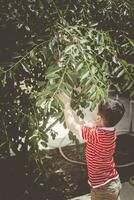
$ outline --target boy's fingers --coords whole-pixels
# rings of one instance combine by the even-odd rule
[[[62,93],[58,93],[57,96],[61,99],[65,99],[69,98],[66,94]]]
[[[61,93],[57,93],[56,96],[56,97],[61,98],[62,97]]]
[[[74,90],[77,91],[79,93],[81,93],[83,91],[83,87],[82,86],[76,87],[75,85]]]
[[[65,100],[61,93],[60,93],[56,95],[57,98],[64,103],[65,103]]]
[[[66,94],[62,92],[63,93],[58,93],[57,96],[59,99],[60,100],[65,104],[68,103],[70,104],[71,100],[71,98],[66,95]]]
[[[64,108],[62,107],[60,107],[60,109],[63,113],[64,112]]]

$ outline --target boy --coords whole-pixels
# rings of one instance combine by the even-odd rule
[[[59,99],[63,102],[64,106],[64,112],[66,125],[68,129],[72,132],[77,135],[81,135],[83,139],[87,141],[86,152],[86,157],[88,173],[88,182],[91,187],[91,200],[120,200],[120,193],[121,185],[118,173],[115,168],[115,164],[113,159],[113,155],[115,151],[115,147],[116,135],[114,126],[120,121],[125,111],[124,106],[120,102],[116,100],[108,99],[108,101],[101,101],[96,107],[92,114],[95,123],[92,127],[88,125],[82,123],[79,118],[76,114],[72,109],[70,105],[71,100],[65,93],[61,93],[57,95]]]

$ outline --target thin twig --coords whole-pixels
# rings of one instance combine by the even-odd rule
[[[40,46],[41,46],[48,41],[44,41],[42,42],[41,43],[37,45],[27,53],[26,54],[25,56],[24,56],[16,63],[10,68],[7,70],[6,71],[2,70],[5,74],[6,73],[11,70],[15,67],[22,62],[22,60],[26,58],[31,52],[32,51]]]

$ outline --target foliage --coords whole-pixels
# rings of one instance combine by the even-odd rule
[[[12,59],[14,56],[22,54],[30,46],[26,46],[27,43],[36,41],[40,38],[46,39],[50,38],[51,33],[55,25],[59,20],[59,15],[62,16],[72,25],[79,21],[82,23],[89,25],[87,26],[93,25],[99,29],[106,30],[110,30],[113,38],[117,42],[120,53],[124,55],[126,60],[126,52],[128,57],[129,53],[126,51],[130,51],[129,45],[127,44],[128,47],[125,52],[124,51],[123,45],[130,42],[125,38],[127,37],[133,40],[134,10],[134,4],[133,0],[119,0],[121,1],[113,0],[62,0],[45,0],[47,1],[39,0],[33,0],[21,1],[15,0],[11,1],[7,0],[8,1],[1,0],[0,14],[1,26],[0,36],[1,48],[1,59]],[[132,56],[128,59],[132,61]],[[10,36],[8,35],[10,30]]]
[[[12,2],[0,0],[2,4],[0,13],[1,23],[1,52],[0,56],[1,60],[0,73],[0,123],[1,131],[0,140],[1,156],[10,156],[14,154],[24,153],[27,157],[28,152],[30,157],[34,159],[38,165],[39,169],[43,170],[41,164],[46,157],[45,147],[47,146],[48,138],[48,134],[55,138],[56,134],[51,127],[59,120],[63,122],[63,114],[61,111],[61,103],[54,97],[60,89],[72,96],[72,106],[78,113],[82,117],[81,107],[89,107],[91,110],[99,100],[107,97],[109,86],[113,85],[119,93],[126,91],[133,99],[134,95],[133,87],[134,85],[134,67],[132,58],[134,53],[134,44],[132,28],[134,23],[133,8],[133,1],[107,1],[103,0],[65,1],[48,1],[36,0],[21,1],[13,0]],[[50,117],[55,117],[55,121],[49,128],[47,125]],[[81,86],[83,92],[78,92],[75,88]]]
[[[110,37],[107,32],[99,31],[93,27],[89,28],[86,26],[69,26],[66,22],[64,26],[60,24],[57,31],[54,36],[46,47],[46,52],[50,51],[49,52],[49,56],[50,57],[46,56],[46,64],[48,59],[50,61],[46,71],[46,81],[41,87],[41,91],[37,95],[37,103],[36,105],[41,107],[48,112],[52,113],[56,106],[54,97],[59,90],[62,90],[66,92],[70,95],[74,89],[73,95],[72,93],[75,107],[77,107],[77,104],[83,107],[87,107],[91,101],[93,106],[100,100],[105,98],[107,94],[108,88],[110,84],[109,74],[111,70],[121,67],[123,70],[122,62],[117,58],[117,54]],[[74,88],[82,87],[82,93],[78,94]]]

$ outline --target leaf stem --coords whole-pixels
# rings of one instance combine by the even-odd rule
[[[3,71],[3,73],[8,73],[6,72],[10,71],[23,61],[23,59],[24,59],[34,50],[40,46],[41,46],[48,41],[45,41],[41,42],[41,43],[37,45],[33,48],[27,53],[26,54],[25,56],[24,56],[17,62],[11,67],[7,70],[4,71],[4,70],[1,69],[1,71]]]

